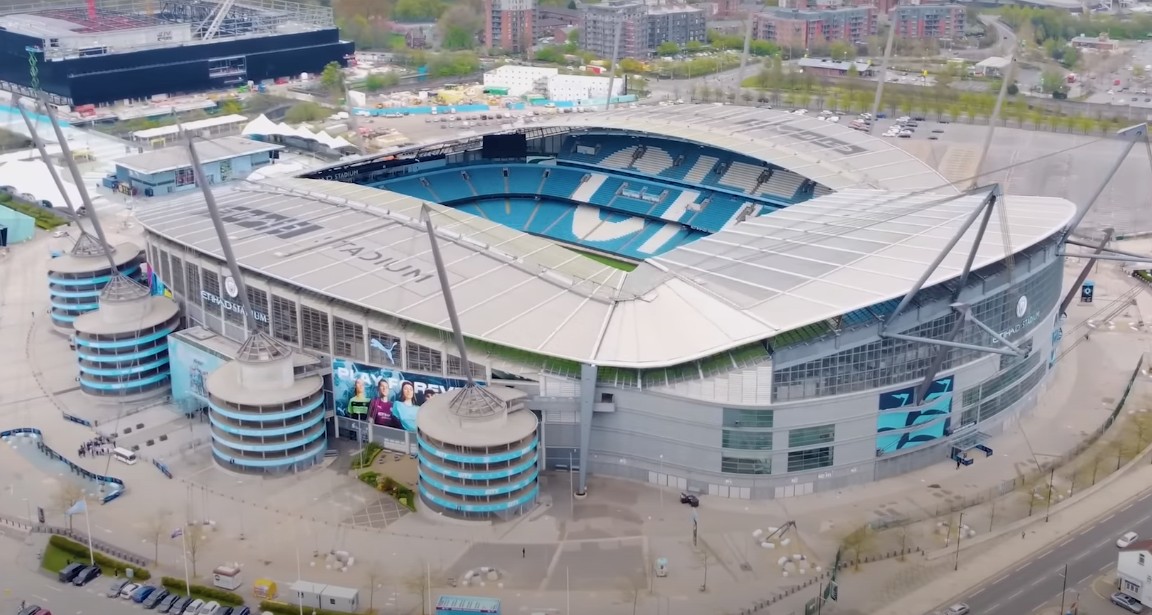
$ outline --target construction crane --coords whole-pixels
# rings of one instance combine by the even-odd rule
[[[235,0],[224,0],[217,5],[217,9],[207,27],[202,29],[202,40],[212,40],[219,32],[224,22],[235,3]]]

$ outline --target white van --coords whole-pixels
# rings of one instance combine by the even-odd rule
[[[113,451],[114,458],[119,461],[128,465],[133,465],[137,463],[138,459],[137,455],[133,451],[119,447],[115,447]]]

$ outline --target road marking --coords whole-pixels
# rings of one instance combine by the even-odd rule
[[[1133,507],[1135,503],[1129,503],[1129,504],[1120,509],[1120,512],[1126,511]]]
[[[998,602],[991,605],[990,606],[988,610],[993,612],[997,611],[1001,603],[999,602]]]
[[[1014,572],[1019,572],[1027,568],[1032,564],[1030,563],[1026,563],[1021,565],[1014,570]]]
[[[1057,548],[1062,547],[1068,544],[1074,540],[1075,539],[1070,537],[1057,545]]]
[[[1050,548],[1049,549],[1040,554],[1036,559],[1039,559],[1044,557],[1051,553],[1054,549]]]
[[[1113,513],[1100,520],[1096,525],[1100,525],[1103,524],[1114,517],[1116,513]]]
[[[41,602],[45,602],[45,603],[49,601],[48,598],[43,597],[35,595],[31,595],[30,597],[36,600]]]
[[[1017,591],[1007,597],[1008,600],[1012,600],[1014,599],[1023,593],[1023,590],[1017,590]]]
[[[970,593],[970,597],[974,597],[977,596],[983,592],[986,589],[982,587],[982,588],[971,594]]]

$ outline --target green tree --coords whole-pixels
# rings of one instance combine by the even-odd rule
[[[659,55],[666,56],[670,56],[678,54],[680,52],[680,48],[676,43],[669,41],[665,41],[658,46],[656,51]]]
[[[399,22],[429,22],[438,19],[445,10],[444,4],[439,0],[397,0],[392,12],[392,19]]]
[[[385,73],[372,73],[365,79],[364,88],[370,92],[377,92],[386,88],[395,86],[399,84],[399,76],[393,72],[387,72]]]
[[[1014,82],[1009,84],[1005,93],[1010,96],[1014,96],[1018,95],[1019,91],[1019,86]]]
[[[567,33],[566,38],[566,43],[573,45],[578,45],[580,40],[580,30],[575,28]]]
[[[699,41],[693,40],[686,43],[685,47],[685,51],[689,52],[694,54],[700,52],[704,48],[704,44]]]
[[[287,110],[284,117],[285,122],[292,124],[304,123],[322,120],[330,116],[332,111],[316,103],[310,102],[301,102],[294,105]]]
[[[1046,93],[1050,93],[1055,92],[1063,88],[1065,84],[1065,79],[1063,73],[1057,69],[1049,68],[1043,71],[1041,75],[1040,82],[1042,90]]]
[[[641,74],[644,70],[644,64],[638,60],[631,58],[624,58],[619,61],[617,67],[622,73],[629,74]]]
[[[343,93],[345,82],[344,70],[338,62],[331,62],[324,67],[320,77],[321,87],[332,95],[339,95]]]
[[[550,47],[546,47],[536,52],[535,56],[535,60],[541,62],[557,64],[563,64],[565,61],[565,55],[561,49],[557,47],[552,46]]]
[[[766,57],[778,55],[780,51],[780,47],[771,41],[761,40],[754,40],[750,42],[749,49],[750,54],[757,57]]]
[[[849,60],[856,58],[856,51],[854,46],[844,41],[834,41],[828,45],[829,56],[836,60]]]
[[[465,5],[456,5],[443,13],[437,24],[441,37],[441,44],[444,49],[455,51],[471,49],[475,47],[478,35],[483,26],[483,20],[474,10]]]

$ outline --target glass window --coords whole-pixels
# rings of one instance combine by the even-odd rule
[[[225,322],[240,326],[244,326],[245,320],[245,316],[243,308],[241,307],[237,309],[224,309],[224,318]],[[240,301],[238,297],[234,298],[226,294],[222,298],[233,304],[240,304]],[[231,276],[225,276],[225,279],[229,278]]]
[[[363,327],[359,324],[334,316],[332,324],[333,328],[333,346],[335,355],[360,360],[365,359],[365,341],[363,331]]]
[[[301,304],[302,347],[328,353],[330,349],[330,332],[328,316],[327,312],[318,310]]]
[[[265,291],[247,286],[247,294],[251,307],[256,313],[254,320],[254,329],[267,333],[270,329],[268,320],[269,316],[268,295]]]
[[[295,301],[272,295],[271,329],[273,337],[294,344],[299,342],[297,307]]]
[[[466,377],[467,375],[464,370],[463,365],[463,360],[459,357],[452,355],[448,355],[448,360],[447,375]],[[484,365],[469,361],[470,365],[471,377],[475,379],[486,379],[486,368]]]
[[[205,269],[202,271],[203,287],[203,291],[217,298],[222,298],[221,294],[219,277],[216,272]],[[221,303],[209,301],[206,301],[204,306],[205,312],[219,317],[221,315],[222,307]]]
[[[721,471],[725,473],[766,475],[771,473],[771,461],[770,457],[758,458],[722,457],[721,464]]]
[[[408,341],[406,349],[407,368],[412,370],[433,373],[443,373],[443,364],[442,355],[438,350]]]
[[[404,355],[402,343],[399,337],[370,328],[368,332],[369,340],[368,359],[370,363],[386,366],[402,367]]]
[[[788,453],[788,473],[797,472],[833,466],[833,447],[824,447],[822,448],[810,449],[799,451],[793,451]]]
[[[723,426],[728,427],[769,428],[773,427],[773,411],[771,410],[732,408],[723,408]]]
[[[761,431],[746,431],[725,429],[722,433],[722,446],[729,449],[748,450],[761,450],[768,451],[772,450],[772,443],[773,433]]]
[[[789,447],[794,448],[834,442],[835,434],[835,425],[824,425],[794,429],[789,432]]]

